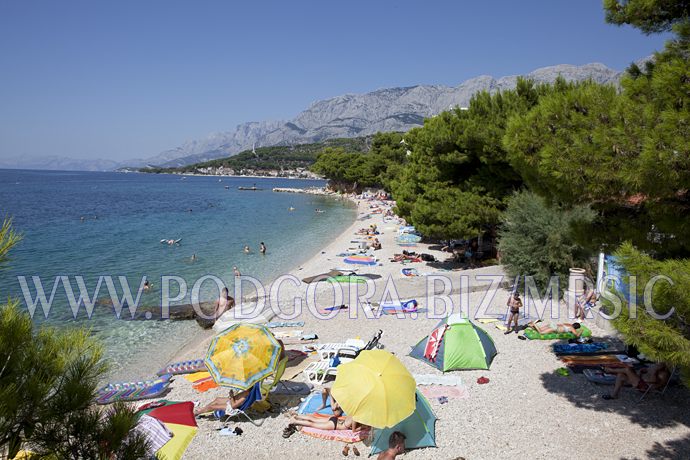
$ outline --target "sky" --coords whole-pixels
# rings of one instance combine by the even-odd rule
[[[234,1],[120,0],[107,2],[3,0],[0,4],[0,158],[54,155],[81,159],[104,158],[119,160],[148,157],[213,132],[227,131],[246,121],[290,119],[315,101],[347,93],[363,93],[382,88],[423,84],[455,85],[478,75],[504,76],[527,73],[542,66],[599,62],[621,71],[631,62],[663,48],[667,35],[646,36],[632,28],[605,24],[601,0],[496,0],[492,1],[430,0],[425,2],[404,0]]]

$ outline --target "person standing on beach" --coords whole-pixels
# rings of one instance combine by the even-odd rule
[[[509,298],[506,305],[510,308],[509,313],[507,326],[507,330],[504,334],[508,334],[513,331],[518,334],[518,322],[520,309],[522,306],[522,302],[517,291],[514,291]],[[511,323],[514,323],[514,326],[511,331]]]
[[[220,298],[216,301],[216,305],[214,313],[214,318],[216,319],[218,318],[227,311],[231,309],[235,306],[235,302],[234,298],[229,295],[228,287],[224,287],[221,292]]]
[[[265,242],[261,242],[259,246],[259,250],[262,255],[265,255],[266,251],[266,247],[264,243]]]

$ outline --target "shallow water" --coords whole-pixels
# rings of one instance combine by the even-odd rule
[[[262,281],[269,281],[305,261],[355,218],[355,208],[344,201],[311,195],[271,192],[272,187],[321,187],[324,182],[280,179],[230,178],[111,173],[0,170],[0,214],[13,217],[14,228],[25,237],[11,253],[11,260],[0,276],[0,296],[21,298],[23,309],[28,307],[17,276],[25,276],[31,297],[35,299],[36,291],[32,276],[40,276],[46,297],[50,298],[56,276],[67,275],[77,300],[80,292],[75,276],[83,276],[89,296],[93,297],[100,275],[111,275],[119,296],[123,293],[118,276],[125,276],[135,297],[143,275],[153,283],[153,288],[141,296],[140,305],[157,306],[161,304],[161,275],[175,275],[185,280],[190,288],[203,275],[215,275],[233,291],[233,267]],[[47,320],[38,305],[33,320],[58,325],[78,322],[86,325],[105,341],[108,353],[118,367],[126,366],[137,352],[157,346],[161,354],[176,349],[198,329],[194,322],[136,321],[117,320],[110,305],[96,306],[90,320],[82,302],[75,319],[63,283],[59,283]],[[216,283],[207,280],[199,290],[200,300],[212,300],[218,296]],[[97,298],[109,298],[107,286],[103,281]],[[254,185],[265,190],[240,192],[237,187]],[[160,244],[160,239],[181,239],[179,245]],[[260,255],[257,248],[262,240],[268,248],[266,255]],[[189,293],[175,303],[189,303]],[[253,253],[243,253],[244,245],[249,245]],[[171,295],[178,293],[174,281]],[[324,209],[325,213],[314,213],[315,208]]]

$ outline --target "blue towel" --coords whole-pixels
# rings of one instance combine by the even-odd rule
[[[261,383],[257,382],[250,391],[248,396],[242,405],[238,409],[242,411],[245,411],[249,409],[253,403],[262,399],[261,392]]]

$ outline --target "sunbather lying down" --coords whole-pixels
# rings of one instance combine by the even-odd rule
[[[217,410],[222,410],[228,412],[241,406],[246,400],[250,393],[250,390],[245,390],[235,394],[230,394],[230,397],[220,398],[216,398],[211,402],[205,406],[198,408],[194,410],[194,415],[198,415],[211,413]]]
[[[309,427],[324,430],[355,430],[367,427],[356,422],[350,417],[343,417],[343,410],[331,395],[329,389],[325,388],[322,392],[323,405],[316,412],[326,407],[326,402],[329,395],[331,396],[331,407],[333,415],[327,418],[323,416],[304,414],[293,414],[288,425],[283,432],[283,437],[288,438],[302,427]]]
[[[541,334],[558,333],[573,333],[576,337],[580,337],[583,331],[580,323],[559,323],[545,322],[540,320],[540,321],[527,323],[529,327],[531,327]]]

